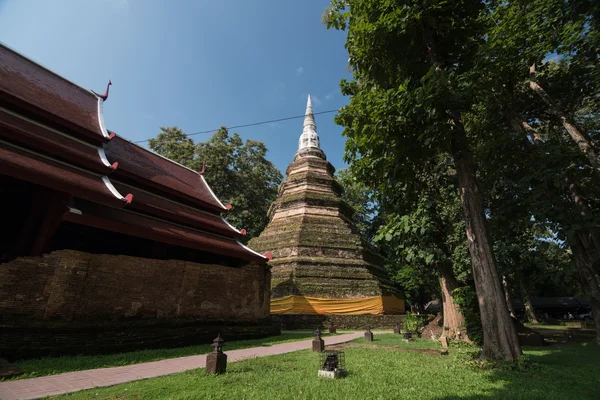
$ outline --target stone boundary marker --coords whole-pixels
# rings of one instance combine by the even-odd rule
[[[105,368],[71,372],[55,375],[5,382],[0,382],[0,400],[16,400],[35,399],[55,395],[64,394],[99,387],[111,386],[137,380],[157,377],[205,367],[207,354],[201,355],[167,359],[163,360],[118,367]],[[227,351],[228,361],[233,362],[253,358],[282,354],[302,350],[311,349],[312,339],[283,343],[274,345]],[[364,332],[354,332],[336,336],[324,338],[325,344],[329,345],[347,342],[362,337]]]

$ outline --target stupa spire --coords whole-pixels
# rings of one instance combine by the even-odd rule
[[[309,93],[308,97],[302,133],[299,140],[299,150],[311,147],[316,148],[320,148],[320,141],[317,133],[317,129],[312,108],[311,97]]]
[[[307,131],[316,133],[317,129],[312,108],[311,97],[309,93],[308,97],[305,115],[303,127],[303,132],[307,132]]]

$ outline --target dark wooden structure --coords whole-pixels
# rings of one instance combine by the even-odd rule
[[[269,296],[270,276],[266,257],[249,249],[240,242],[245,232],[230,225],[221,215],[229,210],[214,194],[201,174],[132,143],[105,128],[102,105],[110,93],[100,95],[82,88],[5,46],[0,45],[0,187],[3,199],[0,234],[0,333],[0,353],[16,357],[52,353],[110,351],[111,346],[105,335],[99,350],[92,343],[99,338],[92,332],[127,330],[131,340],[116,339],[114,350],[129,346],[174,345],[212,338],[211,324],[223,326],[246,326],[238,331],[257,336],[274,332],[269,322]],[[194,332],[177,339],[171,338],[172,320],[189,327],[197,325]],[[77,340],[69,340],[75,332],[80,332]],[[27,347],[18,338],[34,343]]]

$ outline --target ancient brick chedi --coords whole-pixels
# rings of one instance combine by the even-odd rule
[[[250,241],[250,246],[261,252],[270,252],[272,256],[271,314],[331,314],[335,315],[398,314],[405,312],[402,293],[390,281],[383,266],[383,259],[360,235],[352,222],[354,210],[341,199],[343,188],[334,178],[334,167],[328,162],[320,144],[309,95],[298,151],[286,171],[287,176],[280,186],[279,196],[270,209],[270,223],[260,236]]]

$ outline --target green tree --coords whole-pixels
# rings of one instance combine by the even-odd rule
[[[414,286],[416,282],[410,271],[419,271],[419,275],[426,277],[436,276],[433,292],[442,300],[444,325],[448,328],[448,336],[455,337],[459,332],[463,340],[470,340],[464,315],[453,294],[456,289],[467,285],[470,278],[470,266],[460,199],[456,190],[457,183],[456,172],[451,166],[450,157],[444,156],[424,170],[418,177],[422,182],[412,187],[409,192],[400,190],[383,202],[385,211],[385,222],[375,238],[395,260],[396,276],[403,285]],[[431,279],[422,280],[428,291],[432,290]]]
[[[404,296],[413,313],[420,312],[425,304],[429,301],[440,297],[438,278],[435,271],[427,265],[407,262],[402,253],[405,243],[400,244],[387,232],[392,214],[386,214],[380,206],[379,193],[356,177],[351,167],[345,169],[339,170],[336,177],[344,189],[342,196],[345,201],[353,207],[356,212],[354,216],[354,221],[362,235],[375,245],[386,259],[385,267],[393,281],[403,288]],[[385,240],[387,236],[391,240]]]
[[[486,160],[484,173],[499,182],[498,187],[511,193],[513,210],[525,210],[521,220],[534,219],[539,224],[546,223],[557,239],[569,245],[581,284],[593,307],[597,327],[600,333],[600,282],[599,273],[600,235],[598,213],[598,149],[596,143],[600,126],[598,113],[600,84],[598,48],[599,40],[599,6],[597,2],[582,0],[544,0],[536,1],[512,0],[488,2],[489,11],[481,17],[488,33],[478,52],[472,79],[478,99],[477,114],[470,119],[470,133],[480,145],[482,159]],[[496,206],[495,216],[509,215]],[[536,74],[528,77],[531,66],[535,66]],[[486,196],[493,202],[495,196]],[[498,179],[501,175],[510,179]]]
[[[341,81],[343,94],[352,96],[350,104],[342,109],[335,120],[344,127],[344,133],[348,138],[346,149],[347,160],[355,163],[358,170],[362,170],[362,179],[373,182],[384,194],[396,190],[400,186],[423,183],[414,176],[424,170],[424,165],[446,153],[451,155],[457,178],[473,275],[479,301],[484,338],[483,353],[485,358],[515,360],[521,353],[515,328],[510,318],[496,265],[488,230],[484,205],[477,179],[477,166],[474,162],[463,119],[463,111],[470,108],[473,95],[469,78],[477,49],[485,34],[484,27],[478,19],[485,4],[476,0],[419,2],[415,1],[398,2],[389,0],[338,1],[334,0],[326,18],[328,26],[347,30],[347,43],[354,82]]]
[[[353,174],[350,168],[346,168],[337,171],[335,178],[343,188],[342,198],[354,209],[355,213],[353,217],[353,221],[357,227],[362,236],[366,238],[371,242],[380,225],[380,212],[378,203],[376,199],[376,193]]]
[[[232,204],[232,209],[225,216],[229,223],[236,227],[247,231],[246,241],[260,234],[268,222],[267,214],[271,203],[276,199],[278,187],[282,179],[282,173],[266,158],[267,148],[262,142],[251,140],[244,142],[237,133],[230,135],[226,128],[222,126],[209,140],[195,144],[177,128],[163,129],[156,139],[150,140],[150,149],[197,171],[204,169],[204,177],[217,197],[225,204]]]
[[[150,149],[163,156],[185,166],[189,166],[193,162],[196,148],[194,142],[179,128],[175,126],[171,127],[160,127],[161,132],[155,138],[148,141]]]

